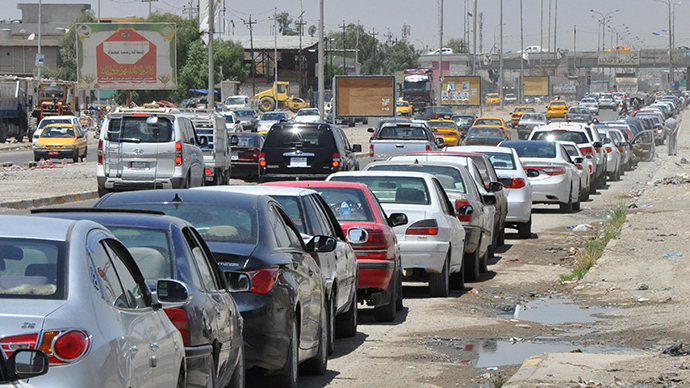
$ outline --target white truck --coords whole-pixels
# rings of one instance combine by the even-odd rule
[[[13,77],[0,79],[0,142],[4,142],[9,138],[15,138],[18,142],[22,141],[26,134],[30,140],[33,132],[29,127],[29,123],[33,102],[33,98],[28,93],[30,86],[28,80]]]
[[[206,185],[225,185],[229,182],[231,167],[231,142],[226,125],[226,117],[219,113],[205,109],[181,109],[182,113],[189,117],[194,126],[202,150],[205,167],[204,174]]]
[[[400,156],[411,152],[438,151],[438,146],[443,144],[443,138],[436,138],[432,132],[426,124],[422,122],[400,121],[392,120],[382,123],[375,131],[372,127],[367,130],[373,134],[370,143],[370,157],[375,161],[379,161],[386,160],[393,156]]]

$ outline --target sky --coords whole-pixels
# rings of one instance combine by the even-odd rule
[[[690,0],[638,0],[616,1],[586,0],[523,0],[523,28],[524,46],[539,45],[564,49],[582,51],[594,51],[598,44],[607,48],[616,44],[616,34],[607,29],[612,26],[623,38],[617,44],[641,48],[667,48],[669,16],[667,1],[672,3],[672,13],[675,17],[675,46],[690,46],[690,24],[684,23],[690,13]],[[375,31],[380,41],[386,41],[386,35],[400,39],[403,25],[410,26],[409,42],[419,49],[434,49],[439,47],[439,0],[325,0],[325,31],[339,31],[342,24],[358,23],[371,33]],[[307,28],[318,23],[319,0],[266,0],[252,1],[220,0],[227,22],[227,35],[232,35],[234,22],[234,35],[245,36],[249,32],[243,21],[249,21],[249,14],[255,20],[254,33],[258,35],[271,35],[273,22],[269,19],[277,8],[278,12],[286,11],[295,19],[303,12]],[[90,3],[95,13],[100,1],[101,17],[148,16],[149,4],[140,0],[43,0],[43,3]],[[498,50],[500,38],[500,0],[478,0],[477,14],[483,13],[483,22],[481,52],[488,53],[494,47]],[[462,39],[465,31],[464,21],[465,7],[473,14],[474,0],[444,0],[443,34],[444,42],[452,38]],[[520,0],[503,0],[504,51],[520,50]],[[169,12],[181,15],[191,6],[196,7],[198,0],[156,0],[151,3],[153,12]],[[2,18],[21,18],[21,13],[16,7],[17,0],[9,0],[15,5],[4,11]],[[601,42],[601,18],[610,13],[603,44]],[[477,52],[481,48],[477,27]],[[35,1],[25,0],[19,2],[26,3]],[[549,4],[551,8],[551,18],[549,18]],[[474,41],[470,31],[470,42]]]

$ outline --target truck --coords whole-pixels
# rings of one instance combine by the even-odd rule
[[[33,133],[29,124],[30,117],[33,106],[33,98],[28,92],[30,85],[30,80],[13,77],[13,78],[0,78],[0,143],[4,143],[9,138],[14,137],[18,142],[22,142],[26,134],[30,140]]]
[[[263,91],[256,94],[252,97],[252,102],[258,102],[259,109],[263,112],[272,111],[278,108],[287,109],[295,112],[300,109],[310,107],[310,104],[302,99],[288,94],[287,90],[290,82],[282,81],[273,82],[272,88]]]
[[[439,149],[438,146],[443,144],[443,138],[436,138],[430,128],[425,124],[420,122],[402,121],[393,119],[382,123],[376,130],[369,128],[368,132],[373,133],[370,142],[370,157],[375,161],[383,161],[393,156],[400,156],[410,152],[414,152],[435,151]]]
[[[592,93],[598,93],[610,91],[609,85],[609,81],[605,80],[592,80],[590,85],[589,86],[589,92]]]
[[[66,115],[76,115],[75,102],[75,93],[76,83],[71,81],[49,80],[45,80],[38,84],[37,90],[38,96],[35,109],[32,114],[39,123],[45,116]]]
[[[402,88],[402,94],[403,100],[408,101],[413,107],[413,111],[416,112],[423,110],[427,106],[435,105],[435,99],[433,77],[433,70],[431,69],[419,68],[421,69],[408,69],[404,70],[404,80]]]
[[[229,137],[226,125],[226,117],[220,113],[205,109],[180,109],[180,112],[189,117],[193,124],[197,135],[203,156],[205,168],[204,177],[206,185],[227,185],[231,174],[231,144],[232,140]],[[233,140],[237,141],[236,135]]]

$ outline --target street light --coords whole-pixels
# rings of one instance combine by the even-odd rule
[[[619,44],[620,34],[621,31],[618,30],[619,27],[625,27],[624,31],[628,31],[629,33],[629,27],[627,27],[625,23],[623,23],[613,27],[608,27],[611,32],[612,32],[611,41],[611,46],[613,46],[613,39],[614,33],[616,36],[616,46],[620,45]]]
[[[619,9],[603,14],[599,12],[592,9],[589,11],[600,16],[599,18],[594,15],[591,16],[596,19],[597,19],[602,26],[602,50],[604,50],[605,40],[605,33],[606,23],[612,18],[612,14],[620,11]],[[656,0],[659,1],[661,0]]]

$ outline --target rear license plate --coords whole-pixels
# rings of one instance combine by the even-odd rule
[[[48,154],[51,155],[57,155],[59,154],[58,151],[49,151]]]
[[[147,162],[131,162],[131,168],[134,169],[148,169],[149,167],[149,163]]]
[[[234,151],[233,151],[231,155],[231,160],[238,160],[239,158],[238,152]]]
[[[293,167],[307,167],[307,158],[305,157],[292,157],[291,159],[290,166]]]

